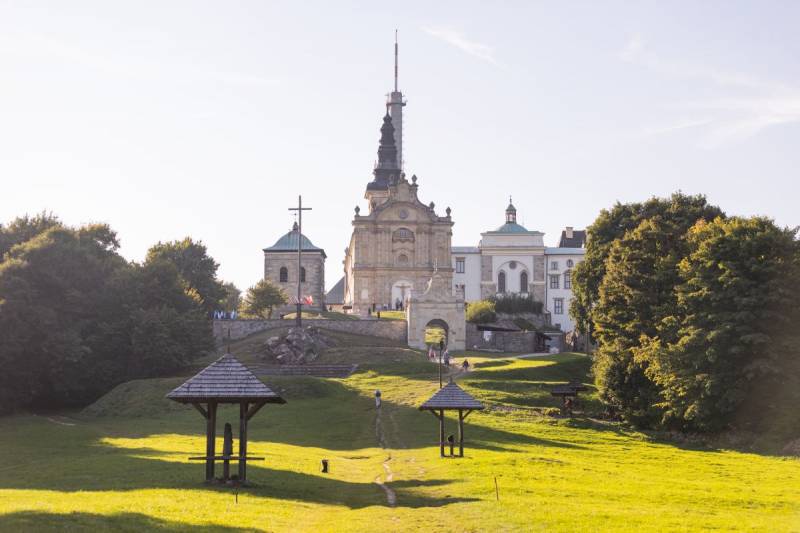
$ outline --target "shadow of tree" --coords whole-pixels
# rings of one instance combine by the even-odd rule
[[[119,513],[107,515],[82,512],[61,513],[49,513],[41,511],[24,511],[0,515],[0,531],[26,531],[47,532],[80,531],[129,531],[133,532],[156,531],[200,533],[253,531],[250,529],[212,525],[193,525],[182,522],[164,520],[137,513]]]

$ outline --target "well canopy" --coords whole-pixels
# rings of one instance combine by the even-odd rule
[[[246,367],[231,354],[226,354],[178,387],[167,394],[167,398],[184,403],[189,403],[213,401],[219,403],[238,403],[242,402],[263,403],[287,403],[284,399],[274,392],[263,383]]]
[[[448,409],[477,410],[484,409],[484,405],[463,390],[455,382],[451,382],[438,391],[429,399],[420,406],[419,410],[450,410]]]

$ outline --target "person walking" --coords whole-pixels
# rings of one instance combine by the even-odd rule
[[[465,358],[462,364],[462,371],[464,372],[468,372],[469,370],[470,365],[469,361]]]

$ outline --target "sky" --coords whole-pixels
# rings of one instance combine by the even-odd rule
[[[404,171],[418,176],[420,200],[453,210],[453,245],[478,245],[480,233],[501,225],[510,195],[526,228],[545,232],[545,244],[555,246],[563,227],[585,228],[603,208],[675,192],[700,193],[732,215],[767,215],[783,226],[798,226],[800,190],[800,2],[677,1],[673,2],[455,2],[81,1],[0,0],[0,222],[46,210],[72,225],[105,221],[119,234],[123,256],[140,262],[153,243],[190,237],[202,241],[219,264],[219,276],[245,289],[263,276],[263,250],[291,228],[298,194],[312,210],[304,214],[304,233],[327,252],[326,287],[340,279],[355,205],[367,209],[363,196],[373,168],[386,95],[392,88],[394,29],[400,32],[400,87],[409,102],[404,111]]]

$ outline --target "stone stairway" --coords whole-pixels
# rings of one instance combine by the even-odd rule
[[[358,368],[358,364],[350,364],[308,365],[253,365],[248,368],[256,375],[271,376],[306,376],[332,378],[344,378],[349,376]]]

